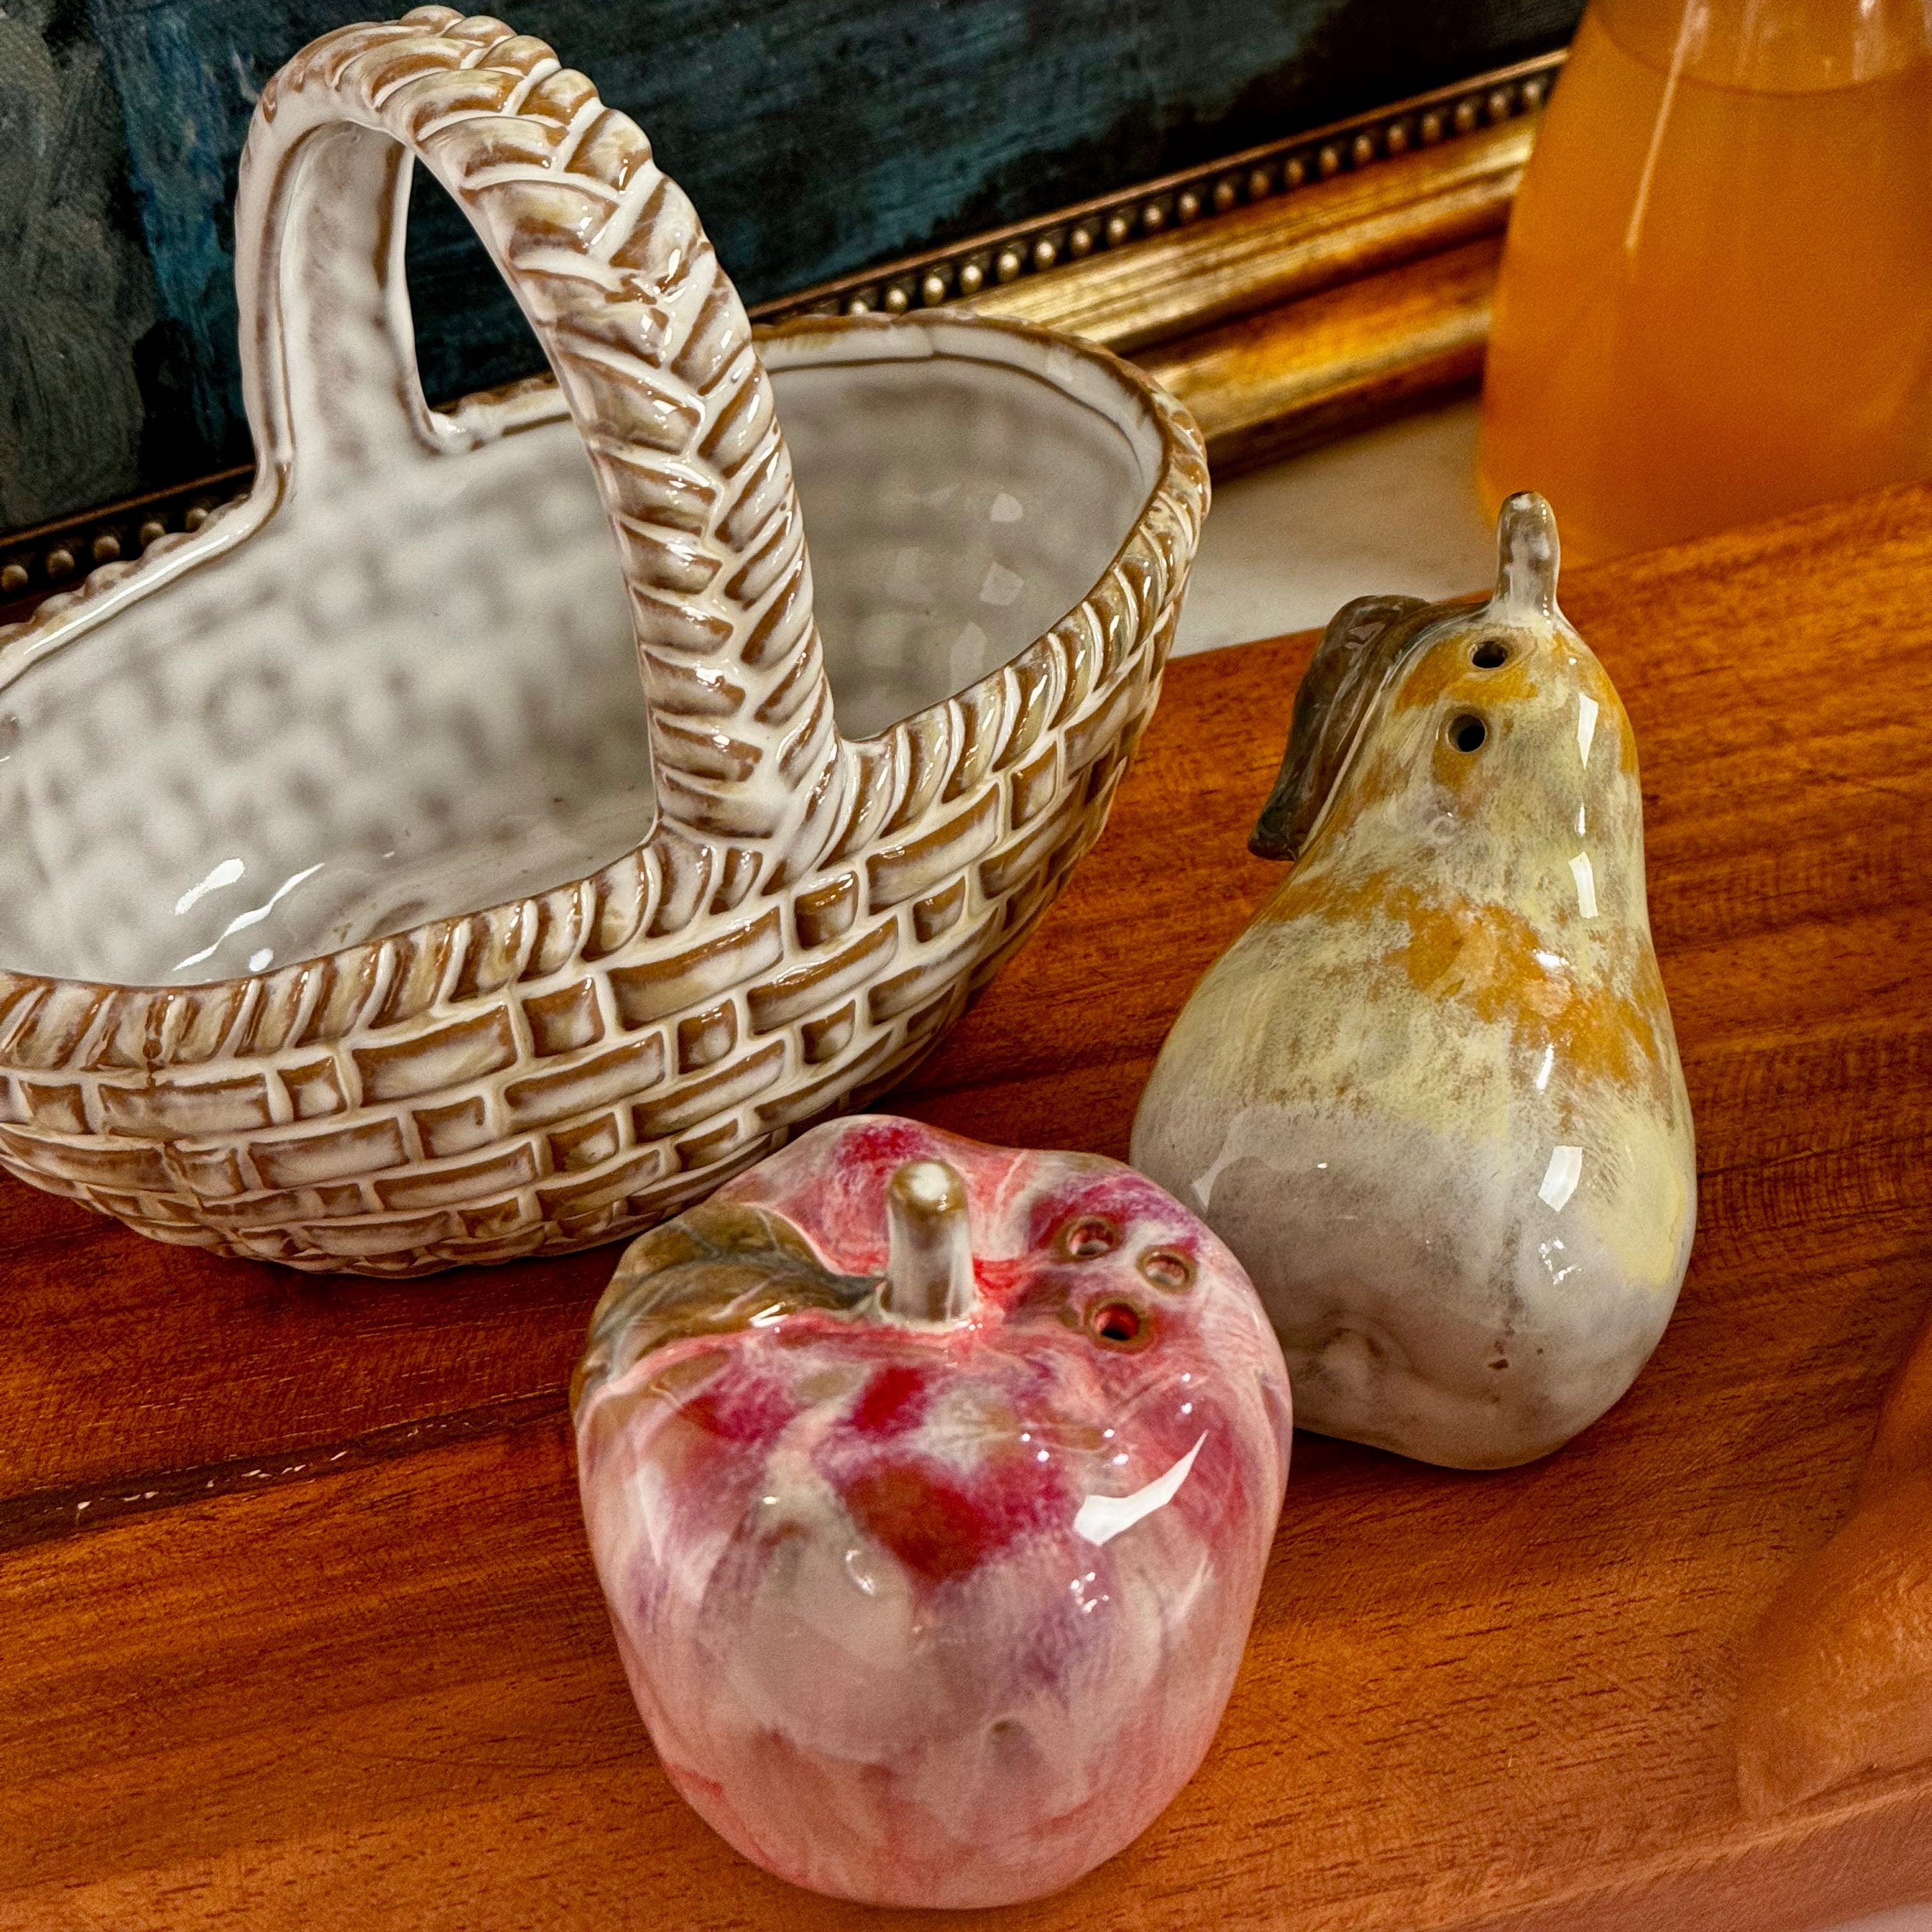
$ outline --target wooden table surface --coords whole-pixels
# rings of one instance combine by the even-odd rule
[[[1747,1822],[1734,1797],[1732,1703],[1741,1646],[1771,1589],[1844,1514],[1880,1399],[1932,1289],[1928,1097],[1932,1023],[1932,492],[1898,491],[1693,548],[1572,574],[1564,601],[1620,685],[1642,747],[1654,922],[1698,1123],[1702,1198],[1696,1255],[1676,1320],[1629,1397],[1557,1456],[1507,1474],[1456,1474],[1303,1436],[1244,1675],[1204,1768],[1144,1839],[1068,1894],[992,1918],[1015,1927],[1432,1928],[1798,1928],[1932,1893],[1932,1770],[1852,1786],[1781,1817]],[[399,1284],[314,1278],[148,1244],[74,1207],[0,1181],[6,1312],[0,1358],[0,1924],[35,1928],[457,1928],[832,1927],[860,1915],[786,1888],[738,1859],[680,1803],[659,1772],[627,1695],[579,1527],[565,1384],[613,1251]],[[1301,638],[1179,663],[1106,836],[1040,931],[897,1105],[979,1137],[1125,1153],[1133,1102],[1173,1013],[1276,876],[1244,851],[1309,645]]]

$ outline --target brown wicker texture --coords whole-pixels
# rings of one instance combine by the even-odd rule
[[[425,7],[396,23],[345,28],[305,50],[265,91],[251,131],[237,210],[248,356],[266,488],[290,464],[277,268],[307,138],[366,129],[413,152],[463,206],[516,289],[556,369],[616,525],[648,697],[659,820],[644,845],[587,879],[252,977],[174,989],[92,985],[0,971],[0,1165],[160,1238],[309,1269],[404,1275],[611,1240],[676,1212],[814,1118],[880,1092],[928,1047],[1024,938],[1094,838],[1154,703],[1208,492],[1198,432],[1164,394],[1098,351],[1063,344],[1142,400],[1162,446],[1158,483],[1117,559],[1076,610],[994,675],[862,745],[838,736],[811,610],[810,578],[785,451],[746,319],[684,196],[654,167],[644,136],[541,44],[492,20]],[[136,589],[147,560],[107,570],[28,628],[62,625],[107,590]],[[912,328],[917,322],[853,321],[803,328]]]

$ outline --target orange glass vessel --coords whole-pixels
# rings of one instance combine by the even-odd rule
[[[1557,509],[1570,554],[1596,558],[1654,546],[1932,471],[1932,30],[1912,0],[1592,0],[1541,131],[1512,217],[1489,351],[1478,479],[1490,513],[1514,490],[1538,489]]]

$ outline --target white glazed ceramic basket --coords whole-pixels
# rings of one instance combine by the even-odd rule
[[[754,340],[687,200],[653,165],[645,137],[539,41],[432,7],[326,37],[289,64],[262,94],[244,157],[236,218],[246,400],[260,467],[248,499],[44,606],[0,653],[0,1163],[160,1238],[310,1269],[404,1274],[610,1240],[677,1210],[816,1118],[880,1092],[929,1046],[1024,938],[1094,837],[1154,702],[1208,493],[1198,433],[1161,392],[1108,355],[1029,328],[958,316],[806,322]],[[422,404],[401,260],[412,158],[453,194],[512,284],[559,378],[438,415]]]

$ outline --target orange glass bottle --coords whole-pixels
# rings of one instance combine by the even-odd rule
[[[1479,484],[1492,513],[1512,490],[1538,489],[1558,510],[1568,554],[1588,559],[1651,547],[1932,471],[1932,28],[1918,0],[1591,0],[1513,212],[1485,380]]]

